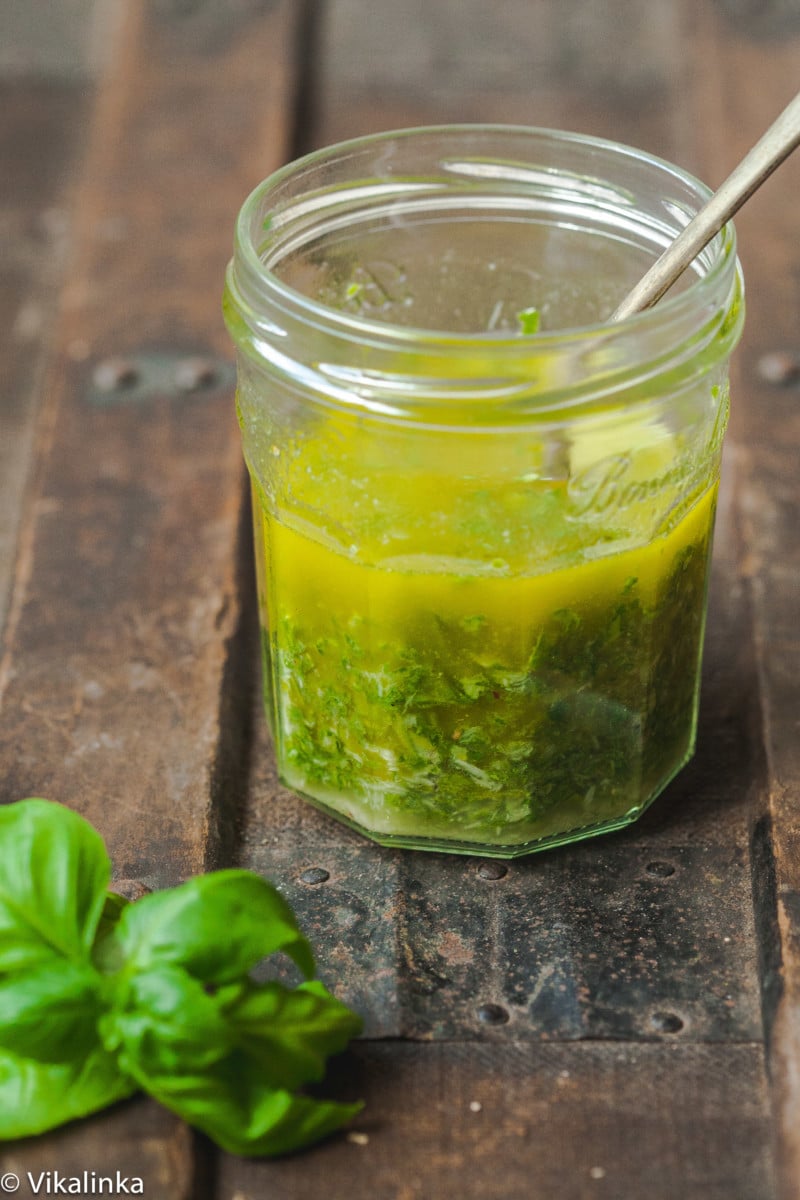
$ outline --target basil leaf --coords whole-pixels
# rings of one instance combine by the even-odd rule
[[[101,1011],[101,977],[90,967],[62,960],[56,967],[46,966],[25,971],[0,979],[0,1047],[24,1057],[54,1063],[61,1063],[87,1056],[97,1043],[96,1023]]]
[[[306,976],[314,975],[314,959],[309,943],[299,930],[291,908],[272,885],[254,873],[233,868],[199,876],[175,888],[143,897],[122,912],[116,935],[130,968],[145,969],[158,964],[179,965],[199,980],[220,985],[241,977],[264,957],[280,950],[288,954]]]
[[[76,1118],[84,1116],[132,1094],[138,1088],[136,1082],[121,1073],[114,1057],[98,1047],[86,1057],[82,1056],[71,1062],[53,1064],[36,1062],[0,1051],[0,1139],[9,1139],[38,1134]]]
[[[16,970],[52,961],[54,954],[78,961],[88,959],[105,898],[111,867],[101,837],[84,819],[63,806],[36,798],[0,806],[0,971]]]
[[[213,1138],[223,1149],[236,1154],[250,1156],[281,1154],[298,1149],[328,1135],[350,1120],[363,1106],[359,1104],[343,1104],[291,1095],[288,1091],[272,1089],[265,1081],[260,1065],[240,1052],[234,1052],[206,1072],[156,1077],[139,1076],[142,1086],[163,1105]]]
[[[109,891],[106,895],[95,937],[95,946],[115,930],[123,912],[130,902],[124,897],[114,892]]]
[[[273,886],[249,871],[220,871],[131,904],[106,891],[111,868],[100,836],[78,815],[48,801],[33,799],[0,808],[0,1140],[35,1134],[101,1108],[141,1087],[234,1153],[274,1154],[296,1149],[339,1127],[360,1108],[291,1095],[292,1089],[323,1074],[326,1056],[341,1049],[360,1028],[360,1021],[318,983],[306,983],[293,992],[276,983],[256,984],[247,973],[261,958],[285,950],[307,976],[314,973],[313,954],[290,909]]]
[[[117,893],[109,892],[106,896],[92,950],[92,959],[98,970],[105,973],[119,970],[123,964],[123,957],[120,947],[113,937],[122,913],[130,902]]]
[[[140,973],[119,983],[120,994],[115,1008],[100,1020],[100,1035],[106,1050],[118,1052],[121,1068],[139,1076],[168,1074],[203,1070],[225,1056],[234,1044],[233,1034],[214,997],[208,994],[201,983],[180,969],[166,966]]]
[[[292,1090],[307,1082],[320,1080],[324,1075],[326,1058],[343,1050],[351,1038],[361,1032],[362,1023],[359,1017],[331,995],[321,983],[314,981],[290,990],[278,983],[257,984],[250,982],[224,1010],[234,1030],[238,1047],[260,1065],[266,1082],[274,1087]]]

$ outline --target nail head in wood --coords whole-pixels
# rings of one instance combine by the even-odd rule
[[[318,867],[312,867],[304,870],[300,875],[301,882],[310,885],[317,885],[328,881],[331,875],[326,869]]]
[[[660,878],[667,878],[671,876],[675,873],[675,867],[670,863],[663,861],[656,860],[647,864],[646,868],[647,874]]]
[[[480,879],[491,881],[495,881],[504,878],[508,872],[508,868],[504,863],[490,861],[482,863],[478,866],[477,873]]]
[[[509,1020],[509,1015],[508,1010],[499,1004],[490,1003],[480,1006],[477,1012],[478,1020],[483,1024],[495,1026],[496,1025],[506,1024]]]
[[[93,382],[98,391],[110,393],[135,386],[139,378],[139,373],[135,365],[129,360],[122,358],[109,358],[98,363],[93,374]]]
[[[757,370],[759,375],[764,381],[776,386],[788,386],[800,380],[800,354],[793,353],[788,351],[775,351],[762,355],[758,361]]]
[[[669,1012],[657,1012],[652,1015],[651,1020],[651,1024],[658,1032],[670,1034],[680,1032],[684,1026],[684,1022],[677,1014]]]
[[[215,385],[218,380],[218,374],[216,366],[210,359],[199,357],[191,357],[178,362],[175,369],[175,385],[181,392],[195,392]]]

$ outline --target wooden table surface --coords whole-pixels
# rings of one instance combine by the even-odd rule
[[[317,948],[322,978],[365,1016],[366,1034],[331,1071],[330,1094],[367,1100],[355,1131],[289,1160],[250,1162],[223,1155],[149,1100],[137,1099],[49,1136],[4,1147],[4,1170],[117,1171],[142,1176],[149,1200],[447,1200],[789,1200],[800,1196],[800,498],[797,482],[800,441],[800,154],[783,167],[737,220],[748,295],[747,329],[733,367],[733,406],[715,551],[697,757],[638,825],[623,833],[491,869],[474,859],[379,849],[310,809],[279,787],[260,711],[248,516],[233,399],[232,349],[220,318],[220,295],[236,209],[255,182],[302,150],[370,130],[444,121],[497,121],[569,128],[631,143],[674,160],[716,185],[800,84],[800,8],[796,0],[497,0],[121,0],[116,4],[59,4],[44,56],[14,54],[15,4],[0,15],[0,801],[45,794],[94,820],[107,840],[118,877],[156,888],[219,865],[244,864],[272,878],[290,899]],[[323,868],[324,882],[303,879],[309,867]]]

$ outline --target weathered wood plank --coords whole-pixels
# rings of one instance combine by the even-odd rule
[[[4,383],[0,391],[0,631],[6,615],[21,510],[30,467],[42,371],[50,343],[57,290],[67,258],[71,217],[70,189],[82,148],[82,127],[89,102],[85,85],[26,81],[0,84],[0,264],[0,372]]]
[[[222,1160],[219,1196],[443,1197],[668,1197],[772,1200],[767,1095],[756,1013],[754,936],[746,898],[751,782],[761,778],[760,742],[752,736],[756,682],[748,596],[737,575],[738,511],[725,502],[718,536],[699,756],[638,827],[622,835],[511,866],[500,880],[481,877],[476,861],[384,852],[326,820],[277,787],[260,728],[240,858],[277,879],[297,905],[318,948],[322,975],[369,1016],[371,1037],[458,1038],[458,1043],[363,1042],[329,1082],[333,1093],[365,1096],[369,1106],[354,1141],[341,1137],[307,1155],[271,1165]],[[58,329],[59,355],[43,423],[38,504],[26,529],[6,658],[0,758],[7,800],[26,790],[46,790],[91,814],[110,839],[120,872],[162,883],[234,852],[236,834],[214,822],[236,814],[218,800],[224,788],[239,795],[247,719],[241,684],[247,650],[237,566],[238,452],[216,295],[235,210],[246,189],[286,154],[295,8],[163,4],[131,11],[141,16],[103,99],[82,203],[81,256]],[[503,119],[569,126],[619,137],[682,159],[676,148],[695,147],[697,169],[714,177],[710,146],[695,137],[693,100],[735,64],[766,78],[772,56],[726,29],[719,57],[701,36],[695,73],[678,30],[678,3],[643,21],[641,6],[614,5],[615,23],[585,16],[586,6],[512,4],[492,13],[479,4],[391,7],[397,35],[334,0],[326,29],[355,33],[351,60],[342,42],[323,41],[326,67],[312,143],[385,125],[452,119]],[[134,1104],[35,1146],[13,1149],[13,1168],[142,1164],[148,1195],[189,1197],[197,1183],[186,1131],[147,1105]],[[757,609],[764,623],[788,517],[765,522],[743,451],[733,460],[757,511],[747,532]],[[217,377],[191,394],[178,395],[173,368],[198,353],[212,359]],[[776,922],[779,933],[763,954],[792,992],[791,929]],[[780,1104],[788,1123],[786,1068],[798,1060],[778,1020],[773,1027]],[[771,723],[769,761],[791,779],[791,725]],[[783,474],[789,459],[777,442],[769,450],[784,513],[792,512]],[[364,49],[371,37],[392,48],[394,83]],[[768,529],[779,527],[767,564],[754,556]],[[421,73],[410,59],[421,22],[426,56]],[[759,893],[759,929],[768,929],[769,886]],[[119,390],[103,391],[115,369],[107,360],[123,360]],[[774,653],[767,694],[784,698],[776,682]],[[787,592],[777,610],[791,633]],[[327,880],[301,877],[312,866],[329,871]],[[792,915],[788,889],[775,916]],[[761,844],[768,866],[774,866],[768,832]],[[785,1155],[785,1196],[795,1176]],[[781,817],[776,790],[768,815]]]
[[[44,1172],[44,1178],[38,1189],[39,1195],[56,1194],[57,1178],[76,1177],[83,1182],[86,1171],[88,1182],[78,1195],[126,1195],[125,1191],[117,1185],[117,1172],[127,1181],[128,1194],[135,1194],[133,1179],[142,1180],[142,1194],[161,1200],[195,1200],[204,1193],[196,1188],[198,1161],[195,1138],[190,1129],[153,1103],[134,1098],[85,1121],[74,1124],[40,1138],[8,1145],[0,1158],[0,1174],[11,1173],[20,1180],[19,1196],[37,1195],[36,1185]],[[102,1187],[97,1181],[101,1177],[113,1179],[113,1188],[106,1184]],[[92,1172],[97,1179],[92,1191]],[[62,1183],[61,1194],[68,1185]]]
[[[67,0],[54,4],[49,0],[26,0],[26,3],[5,3],[0,20],[0,76],[8,80],[71,81],[85,80],[91,76],[105,57],[104,50],[110,39],[110,27],[118,10],[118,5],[103,4],[101,0]]]
[[[796,198],[800,184],[800,162],[795,155],[739,214],[737,224],[748,295],[748,319],[741,351],[732,429],[743,467],[741,506],[743,570],[750,582],[763,709],[763,752],[769,769],[761,816],[756,826],[755,897],[763,967],[763,985],[781,1169],[781,1195],[787,1199],[800,1196],[800,816],[800,766],[797,680],[800,675],[800,638],[796,622],[800,582],[798,459],[800,455],[800,395],[789,371],[784,383],[761,364],[773,354],[798,354],[800,251],[797,235]],[[796,7],[773,4],[709,8],[692,14],[698,26],[694,49],[695,92],[708,117],[696,125],[695,135],[712,180],[718,181],[796,91],[800,74],[800,23]]]
[[[365,1098],[368,1106],[349,1136],[343,1134],[299,1159],[263,1164],[225,1160],[219,1183],[219,1200],[303,1200],[320,1194],[331,1200],[367,1197],[383,1200],[438,1200],[455,1195],[485,1200],[671,1200],[697,1197],[706,1200],[766,1200],[773,1195],[762,1051],[760,1045],[653,1046],[587,1043],[568,1045],[518,1043],[490,1045],[367,1043],[340,1062],[334,1084],[337,1093]]]
[[[252,183],[284,158],[292,136],[297,8],[288,0],[262,10],[219,3],[191,7],[130,0],[115,61],[101,87],[77,207],[76,247],[56,326],[54,363],[43,385],[36,478],[20,539],[14,592],[0,665],[0,801],[44,793],[88,815],[105,836],[118,874],[161,886],[214,864],[231,841],[242,774],[251,671],[242,604],[244,517],[241,456],[233,409],[231,353],[220,315],[220,294],[236,210]],[[178,1200],[197,1194],[192,1136],[180,1123],[150,1103],[135,1101],[105,1116],[7,1151],[7,1170],[141,1174],[147,1195]]]
[[[2,799],[38,792],[62,800],[91,816],[107,837],[119,873],[167,883],[212,861],[224,836],[214,793],[220,782],[235,783],[243,725],[240,714],[223,729],[220,705],[247,701],[246,687],[224,689],[240,626],[241,456],[232,402],[231,352],[219,313],[222,282],[236,209],[255,179],[285,156],[292,125],[294,5],[278,4],[265,16],[214,4],[197,11],[133,3],[120,59],[102,92],[80,199],[75,264],[63,297],[55,364],[44,387],[40,478],[22,534],[15,594],[0,673]],[[199,356],[207,363],[194,380],[184,378]]]
[[[559,3],[510,0],[493,7],[451,0],[432,4],[417,0],[382,5],[380,21],[360,18],[361,0],[337,0],[327,6],[323,33],[320,119],[315,142],[328,142],[382,128],[465,121],[510,123],[565,128],[612,138],[666,154],[672,149],[676,75],[679,70],[676,8],[669,2],[641,6],[630,0],[608,0],[600,7],[573,1]]]
[[[222,1197],[329,1195],[415,1197],[608,1197],[771,1198],[774,1194],[751,890],[750,842],[754,795],[764,775],[750,596],[740,573],[739,495],[743,465],[735,447],[727,460],[717,528],[698,749],[695,759],[637,826],[623,834],[512,864],[501,878],[487,878],[478,861],[392,852],[369,845],[289,795],[278,783],[259,716],[242,846],[242,859],[275,879],[296,906],[318,949],[323,978],[366,1015],[368,1038],[423,1039],[417,1048],[403,1041],[363,1042],[350,1060],[355,1094],[366,1095],[366,1145],[344,1138],[287,1164],[223,1164]],[[380,128],[458,120],[498,120],[573,128],[634,143],[710,174],[712,166],[694,137],[696,81],[687,59],[682,4],[607,6],[601,17],[578,5],[442,5],[394,4],[384,22],[358,20],[354,0],[334,0],[326,10],[314,145]],[[496,1073],[491,1122],[476,1126],[468,1105],[478,1069]],[[575,1080],[567,1108],[551,1093],[537,1100],[543,1054]],[[526,1078],[523,1097],[508,1079]]]

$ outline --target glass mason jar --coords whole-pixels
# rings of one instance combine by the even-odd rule
[[[708,569],[722,441],[728,414],[727,368],[743,319],[742,284],[730,225],[718,235],[676,287],[650,311],[613,325],[607,315],[705,200],[708,189],[667,162],[621,145],[566,133],[513,127],[457,126],[386,133],[321,150],[279,171],[255,189],[240,211],[225,296],[225,315],[238,350],[238,410],[252,486],[266,707],[282,782],[327,812],[383,844],[510,857],[621,827],[638,817],[690,757],[694,746]]]

